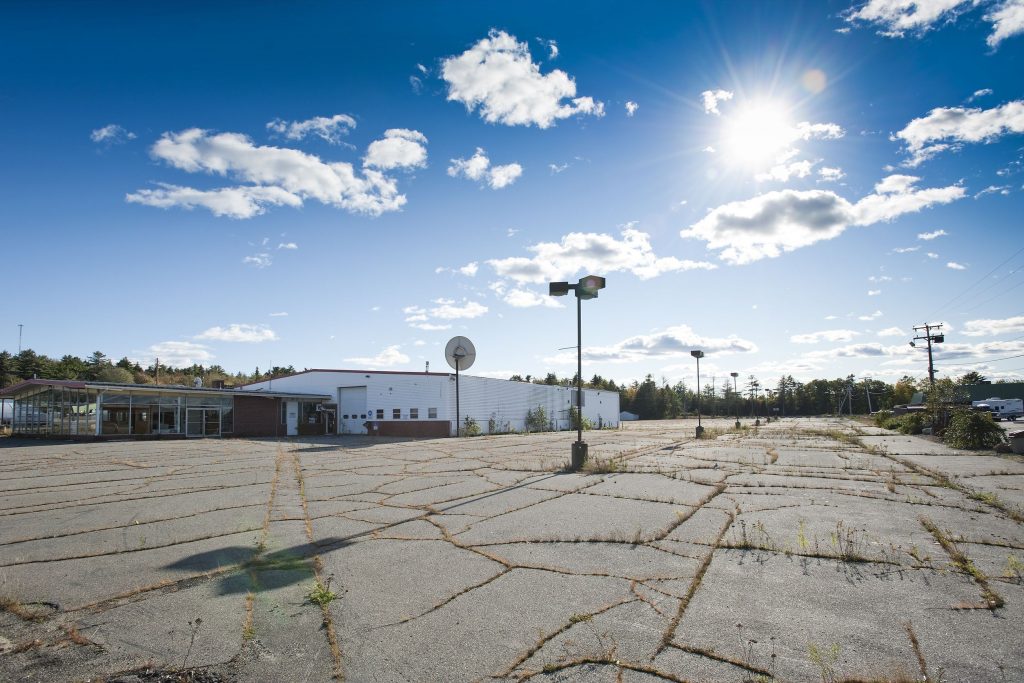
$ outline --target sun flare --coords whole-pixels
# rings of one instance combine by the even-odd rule
[[[730,164],[750,168],[759,168],[779,162],[779,158],[793,141],[794,127],[788,116],[787,108],[778,102],[755,102],[744,106],[723,120],[722,140],[721,147]]]

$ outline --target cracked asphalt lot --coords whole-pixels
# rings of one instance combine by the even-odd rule
[[[737,681],[1024,681],[1024,463],[1020,457],[958,452],[921,438],[896,435],[844,419],[787,419],[736,432],[729,421],[704,421],[712,439],[693,440],[694,421],[629,423],[621,430],[588,433],[593,471],[563,474],[573,433],[425,440],[339,438],[82,443],[0,441],[0,681],[116,680],[145,666],[237,681]],[[313,602],[308,595],[317,583],[335,598]]]

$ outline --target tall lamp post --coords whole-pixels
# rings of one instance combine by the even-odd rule
[[[734,401],[736,408],[736,417],[735,426],[738,430],[741,426],[739,416],[739,404],[737,388],[737,384],[738,372],[731,372],[730,375],[733,379],[734,387]]]
[[[696,428],[696,438],[701,438],[704,429],[701,424],[701,397],[700,384],[699,361],[706,354],[701,350],[691,350],[691,356],[695,358],[697,363],[697,401],[698,425]]]
[[[581,300],[597,298],[599,290],[604,289],[606,285],[606,281],[604,277],[589,275],[582,278],[575,285],[567,282],[549,282],[549,296],[566,296],[570,290],[574,290],[577,300],[577,354],[578,358],[576,404],[577,440],[572,446],[570,467],[571,471],[578,471],[586,461],[588,448],[582,437],[582,356],[581,327]]]

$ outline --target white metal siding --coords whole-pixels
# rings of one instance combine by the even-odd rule
[[[392,374],[361,372],[309,372],[250,385],[243,388],[251,391],[270,390],[328,394],[342,399],[342,389],[346,387],[366,387],[366,411],[369,419],[377,419],[375,410],[383,410],[383,420],[393,420],[393,409],[400,409],[400,420],[410,420],[410,408],[418,408],[418,420],[427,420],[430,408],[437,408],[437,419],[449,421],[455,434],[455,375]],[[524,431],[527,411],[543,407],[556,429],[570,428],[568,410],[573,404],[574,392],[572,388],[510,381],[460,374],[460,396],[461,420],[470,415],[485,434],[493,415],[498,431]],[[583,415],[597,427],[617,427],[619,423],[619,397],[617,392],[584,389]],[[339,404],[339,421],[344,412]],[[351,415],[352,405],[345,408]]]

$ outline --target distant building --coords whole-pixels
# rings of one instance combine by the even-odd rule
[[[1024,383],[1019,382],[1013,383],[992,383],[987,382],[979,384],[967,385],[965,388],[971,402],[988,399],[994,397],[1002,399],[1024,399]]]
[[[331,396],[332,403],[323,406],[335,419],[336,427],[329,432],[341,434],[370,434],[384,436],[448,436],[456,434],[456,378],[454,373],[444,373],[316,369],[240,387],[242,392],[289,391]],[[575,388],[502,380],[461,374],[459,380],[459,420],[464,422],[467,417],[476,422],[482,433],[496,432],[525,431],[527,412],[542,408],[550,428],[558,430],[571,428],[570,408],[575,406]],[[582,415],[596,428],[618,427],[619,422],[619,394],[614,391],[583,389]]]

